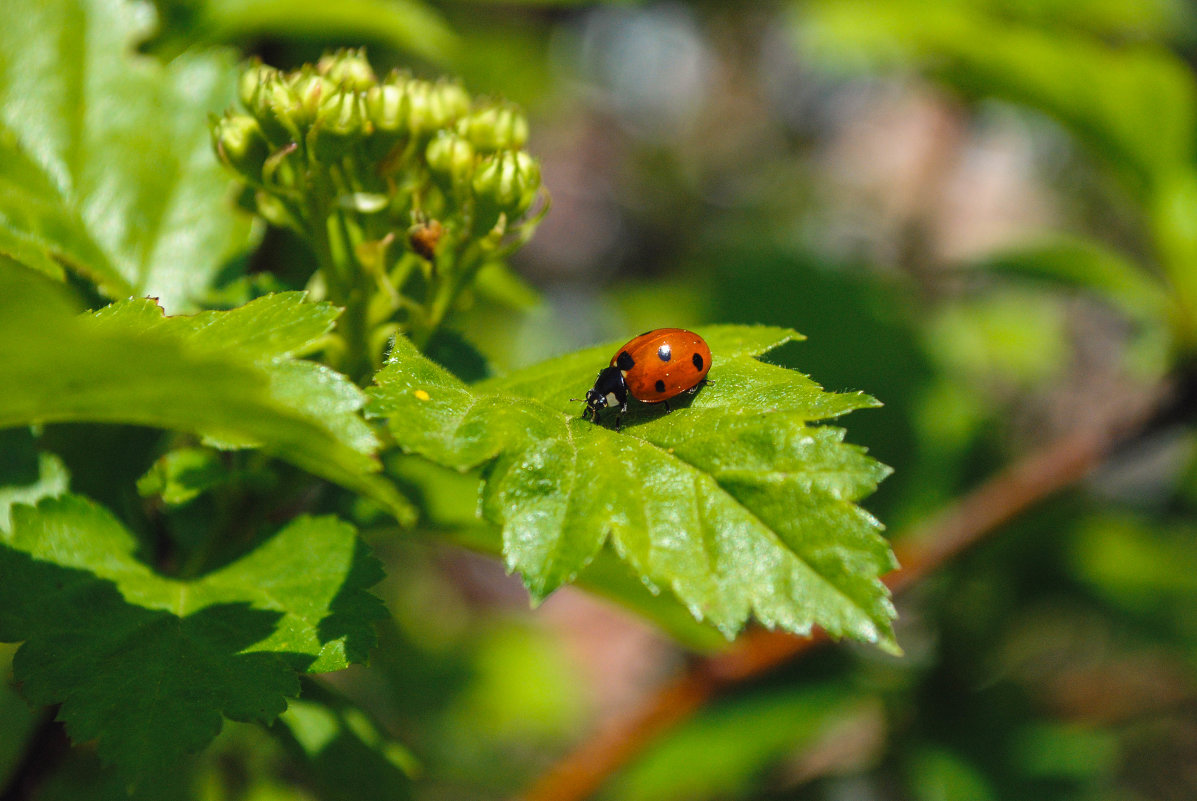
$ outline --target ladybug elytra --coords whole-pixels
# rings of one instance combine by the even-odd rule
[[[600,409],[618,405],[619,415],[616,419],[616,430],[620,427],[621,416],[628,410],[628,396],[645,403],[664,403],[666,411],[670,411],[668,400],[684,392],[695,393],[704,382],[711,365],[711,352],[706,342],[697,334],[681,328],[660,328],[641,334],[622,346],[611,359],[609,366],[600,371],[593,387],[586,393],[583,417],[589,413],[596,424]]]

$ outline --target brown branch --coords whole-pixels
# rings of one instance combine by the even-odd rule
[[[1168,393],[1162,389],[1141,405],[1112,416],[1106,423],[1068,434],[1006,468],[923,524],[901,536],[895,549],[901,567],[883,580],[895,592],[902,591],[1039,502],[1068,487],[1092,472],[1119,442],[1146,427],[1159,411]],[[760,675],[829,640],[820,629],[804,639],[787,633],[756,629],[745,633],[725,652],[693,662],[683,673],[656,690],[643,705],[624,718],[610,723],[545,773],[523,796],[523,801],[585,801],[613,774],[663,734],[688,719],[710,701],[730,687]]]

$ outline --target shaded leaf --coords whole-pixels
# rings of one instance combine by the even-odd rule
[[[357,410],[363,400],[360,391],[340,375],[320,365],[283,358],[326,330],[337,312],[325,304],[307,304],[295,293],[266,297],[231,312],[208,312],[192,317],[165,317],[151,301],[128,301],[81,318],[74,315],[65,300],[31,272],[0,264],[0,367],[8,390],[0,398],[0,427],[62,421],[124,422],[192,432],[240,445],[256,444],[304,469],[372,497],[407,522],[413,510],[389,482],[371,474],[379,468],[372,454],[379,444]]]
[[[861,393],[829,394],[804,375],[751,358],[795,337],[788,329],[720,325],[701,331],[713,350],[710,384],[670,415],[646,406],[628,414],[621,433],[579,418],[580,404],[568,400],[583,394],[619,343],[566,356],[469,388],[400,340],[372,390],[367,414],[383,417],[402,448],[459,470],[488,464],[480,511],[503,529],[503,553],[510,569],[519,570],[536,600],[577,576],[608,541],[649,587],[668,586],[697,618],[710,621],[730,636],[752,615],[766,625],[806,633],[816,623],[835,635],[849,635],[894,648],[890,624],[894,612],[878,576],[895,565],[877,521],[856,505],[889,471],[857,448],[842,444],[843,430],[806,424],[877,403]]]
[[[410,778],[419,773],[421,766],[410,750],[400,742],[386,733],[365,711],[316,681],[305,679],[302,683],[302,698],[289,702],[287,710],[279,717],[288,737],[284,738],[305,762],[310,778],[321,789],[321,798],[355,801],[395,801],[410,797]]]
[[[459,45],[456,37],[435,8],[418,0],[342,0],[334,4],[312,0],[205,0],[196,7],[189,5],[186,41],[193,42],[198,38],[210,41],[229,41],[265,36],[317,37],[355,41],[376,41],[435,62],[446,62],[454,56]]]
[[[15,674],[29,700],[39,704],[61,703],[60,715],[74,741],[97,740],[101,757],[132,776],[170,768],[182,753],[202,748],[220,729],[220,715],[236,720],[269,722],[286,708],[286,697],[298,694],[297,671],[333,671],[363,660],[375,640],[371,622],[383,614],[381,602],[364,591],[382,577],[380,567],[366,553],[352,526],[331,518],[299,518],[239,561],[191,582],[160,577],[136,558],[136,540],[110,513],[80,497],[69,495],[14,509],[12,533],[0,539],[0,641],[25,641],[15,658]]]
[[[187,309],[203,294],[227,258],[247,245],[249,218],[233,213],[229,197],[230,181],[211,153],[206,116],[231,104],[235,82],[232,53],[188,53],[165,65],[135,53],[135,46],[151,31],[153,20],[148,4],[113,0],[13,0],[4,6],[5,25],[0,26],[0,251],[52,275],[60,273],[59,260],[91,278],[108,296],[153,295],[169,310]]]
[[[13,428],[0,431],[0,532],[10,531],[12,507],[17,504],[34,504],[43,498],[59,495],[67,491],[70,477],[67,469],[60,458],[54,454],[39,450],[36,440],[28,428]]]
[[[237,482],[253,482],[252,474],[230,471],[222,461],[218,452],[210,449],[189,447],[172,450],[156,460],[154,464],[137,482],[137,490],[142,497],[159,496],[164,504],[171,506],[182,506],[211,490]]]

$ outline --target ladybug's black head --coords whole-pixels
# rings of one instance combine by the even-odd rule
[[[607,396],[592,388],[586,392],[585,401],[590,410],[595,412],[608,406]]]
[[[622,411],[626,409],[628,390],[622,373],[617,366],[612,365],[600,371],[593,387],[587,391],[585,398],[586,405],[594,420],[597,421],[599,410],[618,404]]]

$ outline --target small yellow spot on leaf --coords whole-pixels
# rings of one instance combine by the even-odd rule
[[[421,401],[427,401],[431,399],[429,393],[422,389],[414,390],[414,394],[417,399]]]

